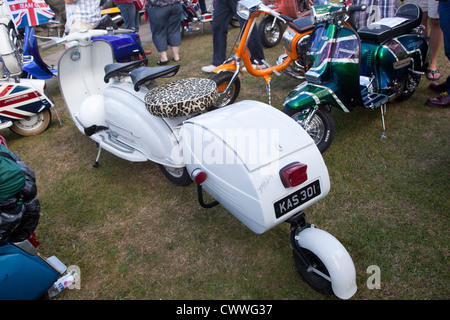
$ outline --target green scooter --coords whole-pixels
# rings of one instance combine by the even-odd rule
[[[357,31],[346,26],[346,21],[353,18],[355,12],[365,10],[365,6],[348,5],[344,3],[315,6],[311,8],[311,18],[316,26],[311,36],[307,52],[306,81],[297,86],[286,98],[282,111],[299,123],[311,135],[322,154],[331,144],[335,134],[335,124],[331,114],[331,108],[335,107],[345,112],[350,112],[359,106],[369,109],[381,108],[383,132],[380,139],[386,139],[384,115],[387,102],[394,99],[403,100],[410,98],[415,91],[428,65],[429,59],[429,42],[420,25],[422,11],[417,5],[409,3],[401,6],[393,17],[382,19]],[[284,45],[290,46],[289,39],[283,39]]]

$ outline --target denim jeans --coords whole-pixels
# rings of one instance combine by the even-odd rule
[[[172,47],[181,46],[181,32],[180,25],[181,27],[182,4],[180,3],[175,4],[162,7],[149,7],[147,11],[149,19],[153,42],[158,52],[167,51],[168,45]]]
[[[212,21],[213,39],[213,56],[212,65],[218,66],[222,64],[227,57],[227,37],[229,25],[231,20],[236,13],[237,0],[216,0],[214,7],[214,16]],[[265,58],[262,45],[258,32],[256,24],[255,25],[248,41],[248,48],[251,54],[251,61],[257,60],[258,62]],[[246,21],[238,17],[241,28],[242,28]]]
[[[444,48],[446,57],[450,60],[450,1],[439,1],[438,9],[440,24],[441,28],[443,32],[444,44]],[[450,75],[448,75],[446,82],[447,90],[447,92],[450,96]]]
[[[140,20],[139,12],[138,12],[134,3],[120,3],[116,5],[119,9],[125,25],[124,24],[125,29],[134,29],[137,34],[139,30]]]

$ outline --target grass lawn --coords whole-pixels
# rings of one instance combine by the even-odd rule
[[[22,138],[5,129],[1,133],[8,141],[8,147],[35,170],[42,215],[36,234],[42,245],[38,248],[44,256],[56,255],[67,265],[77,265],[81,271],[81,290],[67,290],[56,298],[64,300],[85,299],[149,299],[153,300],[192,299],[338,299],[317,293],[302,281],[295,267],[289,243],[289,224],[282,224],[261,235],[255,235],[223,208],[202,209],[196,201],[196,186],[177,187],[168,182],[154,163],[130,163],[103,151],[98,169],[91,168],[97,153],[94,142],[80,133],[71,120],[62,100],[55,80],[48,83],[48,91],[55,101],[63,126],[59,125],[55,112],[50,129],[37,136]],[[333,144],[323,155],[330,174],[331,190],[326,198],[306,210],[307,220],[335,236],[348,249],[356,267],[358,290],[353,299],[449,299],[449,162],[450,110],[426,107],[424,101],[436,95],[426,87],[431,83],[422,76],[422,83],[409,101],[388,103],[386,117],[386,140],[379,140],[382,128],[380,110],[365,110],[360,108],[349,114],[333,110],[337,133]],[[181,49],[181,69],[175,77],[165,81],[190,77],[208,77],[199,68],[212,62],[212,34],[207,32],[185,35]],[[246,74],[241,79],[242,86],[239,98],[268,102],[264,81]],[[283,75],[272,80],[272,106],[281,110],[284,98],[300,81]],[[367,285],[369,266],[379,266],[381,273],[381,289],[370,289]],[[265,51],[267,61],[273,64],[283,50],[281,45]],[[442,78],[450,73],[449,63],[441,51],[439,62]],[[154,46],[150,43],[149,65],[154,66],[159,57]],[[229,31],[229,47],[230,53],[238,32],[237,28]]]

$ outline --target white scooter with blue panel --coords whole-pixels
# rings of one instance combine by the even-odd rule
[[[119,157],[133,162],[150,161],[157,163],[166,177],[177,185],[184,186],[196,181],[199,203],[205,208],[220,204],[255,233],[262,233],[283,222],[288,222],[292,225],[291,243],[297,267],[305,280],[315,289],[324,293],[333,293],[340,298],[347,299],[353,296],[356,291],[355,267],[349,254],[340,242],[328,233],[305,222],[303,210],[326,196],[331,188],[327,169],[321,154],[308,134],[285,114],[266,104],[254,101],[244,101],[222,108],[213,110],[217,97],[217,87],[211,79],[190,78],[157,85],[155,79],[162,77],[171,77],[177,73],[180,65],[153,67],[147,67],[140,61],[125,63],[113,63],[113,54],[110,43],[90,38],[109,32],[104,30],[85,30],[55,40],[57,44],[76,43],[63,53],[58,65],[60,91],[73,120],[78,129],[98,144],[99,152],[94,166],[98,166],[100,151],[104,149]],[[204,203],[203,192],[210,194],[216,200],[211,203]]]

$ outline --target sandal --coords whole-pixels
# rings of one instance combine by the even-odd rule
[[[171,59],[172,61],[177,62],[181,61],[181,58],[177,60],[172,56]]]
[[[158,60],[157,63],[159,65],[165,65],[170,62],[169,61],[169,60],[164,61]]]
[[[436,81],[440,79],[440,74],[438,69],[435,70],[427,69],[426,74],[426,78],[431,81]],[[436,78],[435,75],[438,74],[438,75]]]

